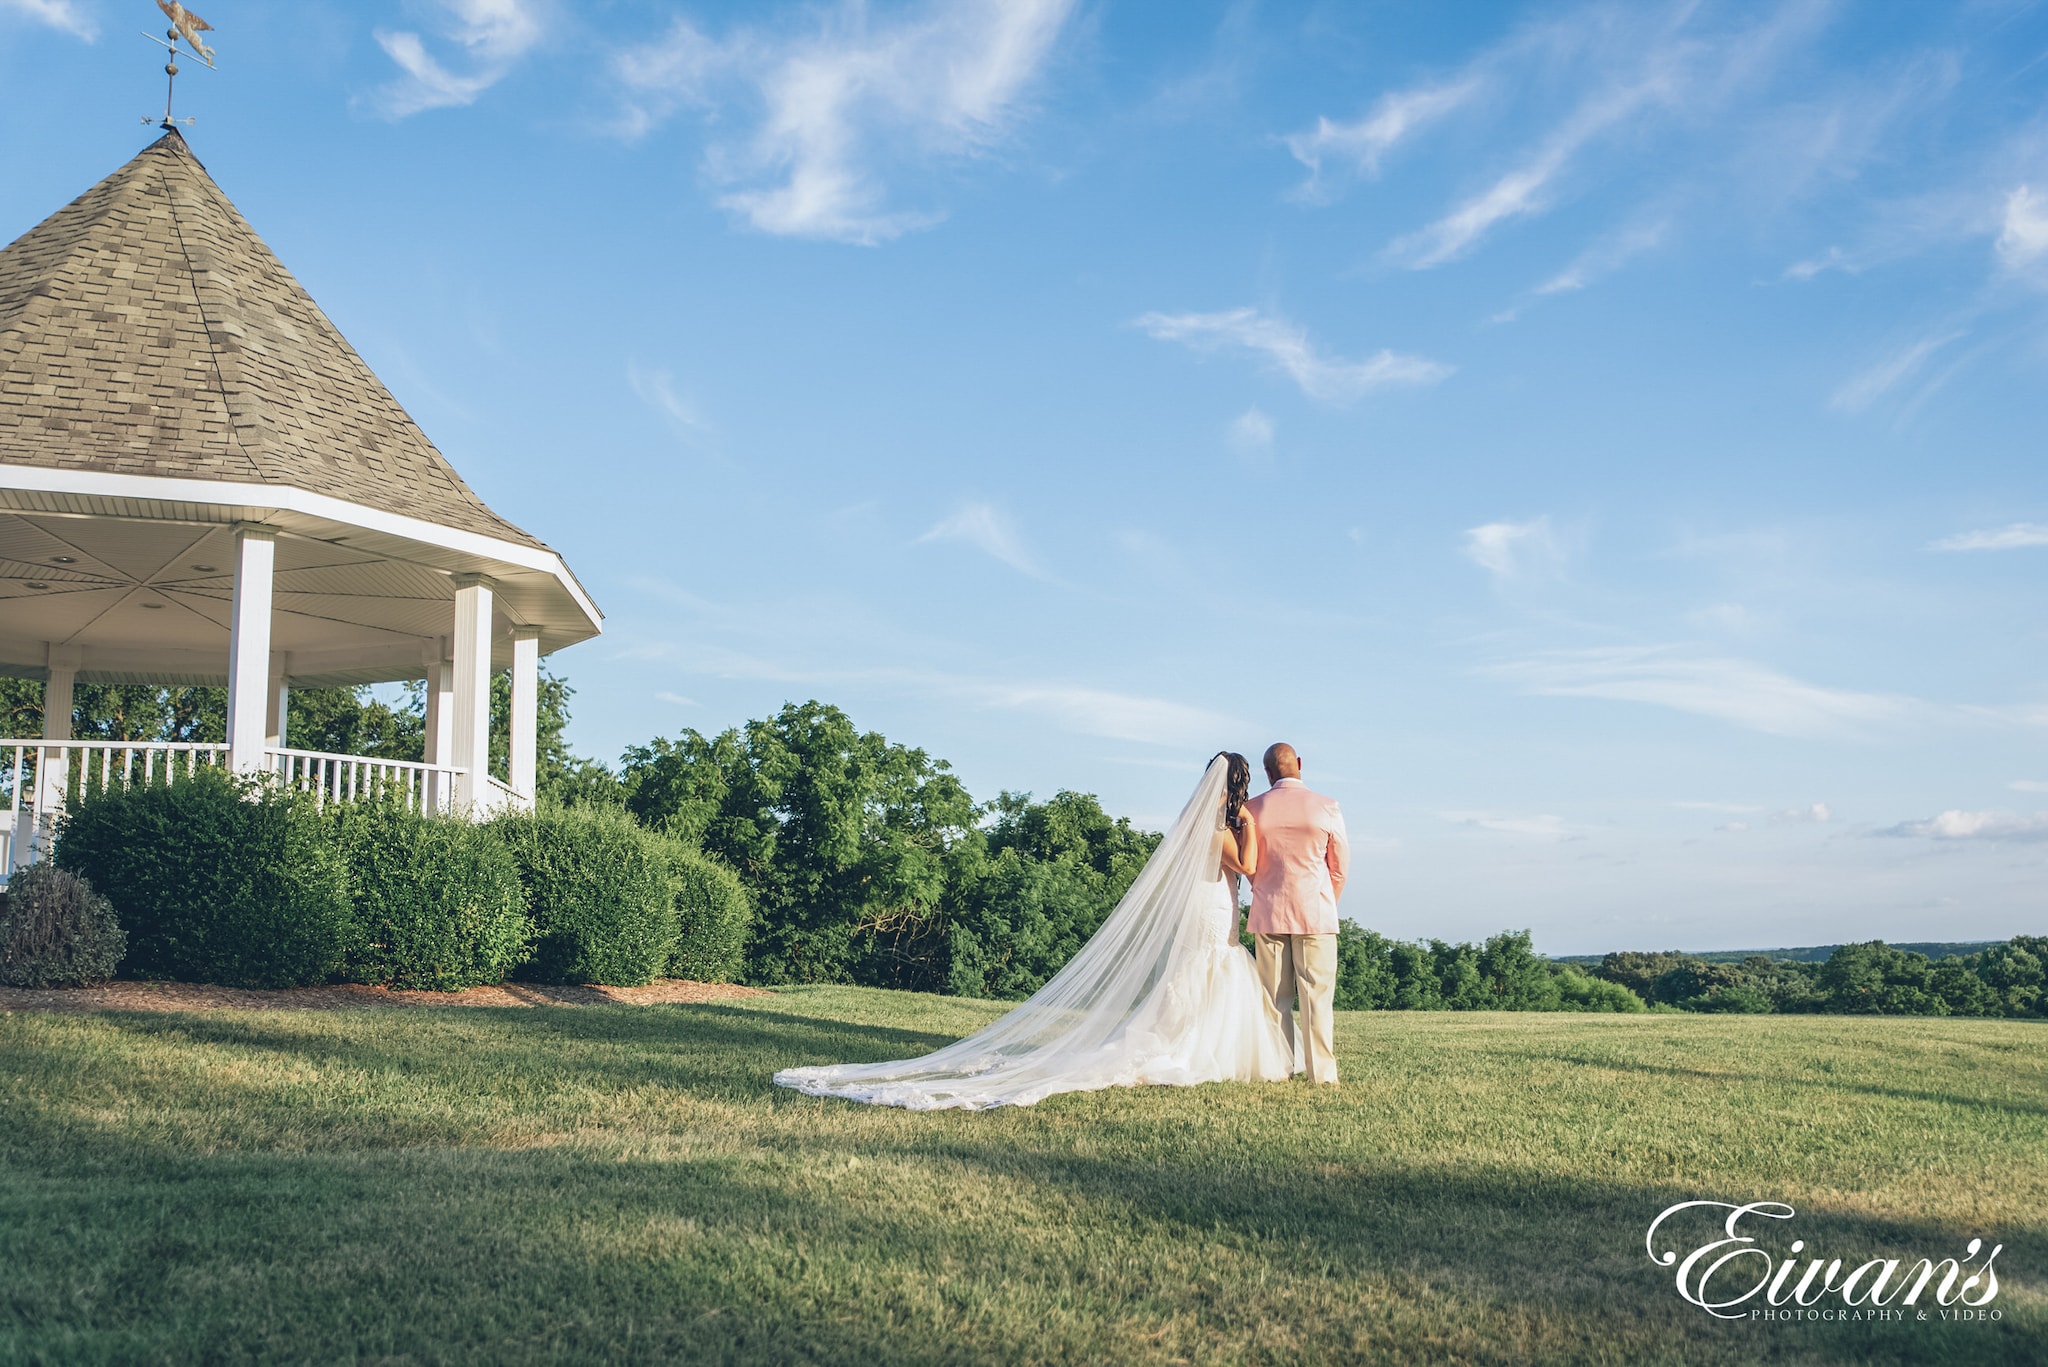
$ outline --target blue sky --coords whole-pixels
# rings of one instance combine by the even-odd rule
[[[657,732],[716,730],[812,695],[955,763],[972,791],[1085,789],[1146,823],[1169,819],[1209,753],[1290,739],[1347,813],[1359,858],[1345,913],[1393,935],[1462,938],[1528,925],[1548,952],[2001,936],[2041,930],[2048,859],[2048,462],[2048,8],[2035,4],[1246,5],[1075,3],[696,5],[510,0],[211,2],[219,69],[180,77],[193,145],[225,189],[488,502],[563,551],[608,614],[606,636],[554,659],[577,689],[574,744],[604,759]],[[0,0],[0,238],[13,238],[133,154],[161,97],[155,8],[138,0]]]

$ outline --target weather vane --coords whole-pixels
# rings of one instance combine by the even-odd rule
[[[181,38],[191,47],[191,53],[212,70],[214,50],[199,37],[201,32],[212,31],[212,26],[175,0],[157,0],[159,9],[170,19],[172,26],[161,40],[146,32],[142,35],[168,49],[171,60],[166,63],[167,85],[166,107],[159,126],[173,130],[179,122],[189,126],[196,121],[189,116],[181,120],[173,118],[172,101],[176,77],[180,70],[176,59],[183,55],[177,45]],[[142,123],[152,123],[152,116],[143,116]]]

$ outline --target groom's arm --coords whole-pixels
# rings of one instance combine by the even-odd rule
[[[1329,872],[1333,893],[1333,899],[1340,898],[1348,875],[1349,852],[1347,832],[1341,812],[1332,804],[1330,816],[1329,840],[1326,849],[1325,860]]]

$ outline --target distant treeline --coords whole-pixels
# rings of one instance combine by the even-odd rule
[[[1817,964],[1826,962],[1843,945],[1830,944],[1815,946],[1719,951],[1666,951],[1711,963],[1737,964],[1758,957],[1774,960]],[[1921,954],[1932,960],[1970,955],[2006,942],[1985,940],[1968,942],[1910,942],[1893,944],[1889,947],[1905,952]],[[1590,969],[1599,965],[1606,956],[1598,954],[1549,956],[1556,962],[1571,964]]]
[[[1971,953],[1936,957],[1879,941],[1835,946],[1824,962],[1803,962],[1753,955],[1731,964],[1677,951],[1609,953],[1592,965],[1534,955],[1527,932],[1503,932],[1478,945],[1394,941],[1346,921],[1340,936],[1339,1009],[1449,1009],[1883,1014],[2025,1018],[2048,1016],[2048,936],[2018,936]]]
[[[1529,931],[1502,932],[1477,945],[1430,940],[1427,944],[1393,940],[1346,920],[1340,924],[1337,1010],[1477,1010],[1643,1012],[1651,1009],[1640,995],[1573,965],[1549,960],[1533,952]]]

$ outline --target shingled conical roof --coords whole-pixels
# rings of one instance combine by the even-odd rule
[[[0,253],[0,464],[291,487],[538,549],[542,543],[492,513],[454,470],[212,180],[179,134],[173,130]]]

